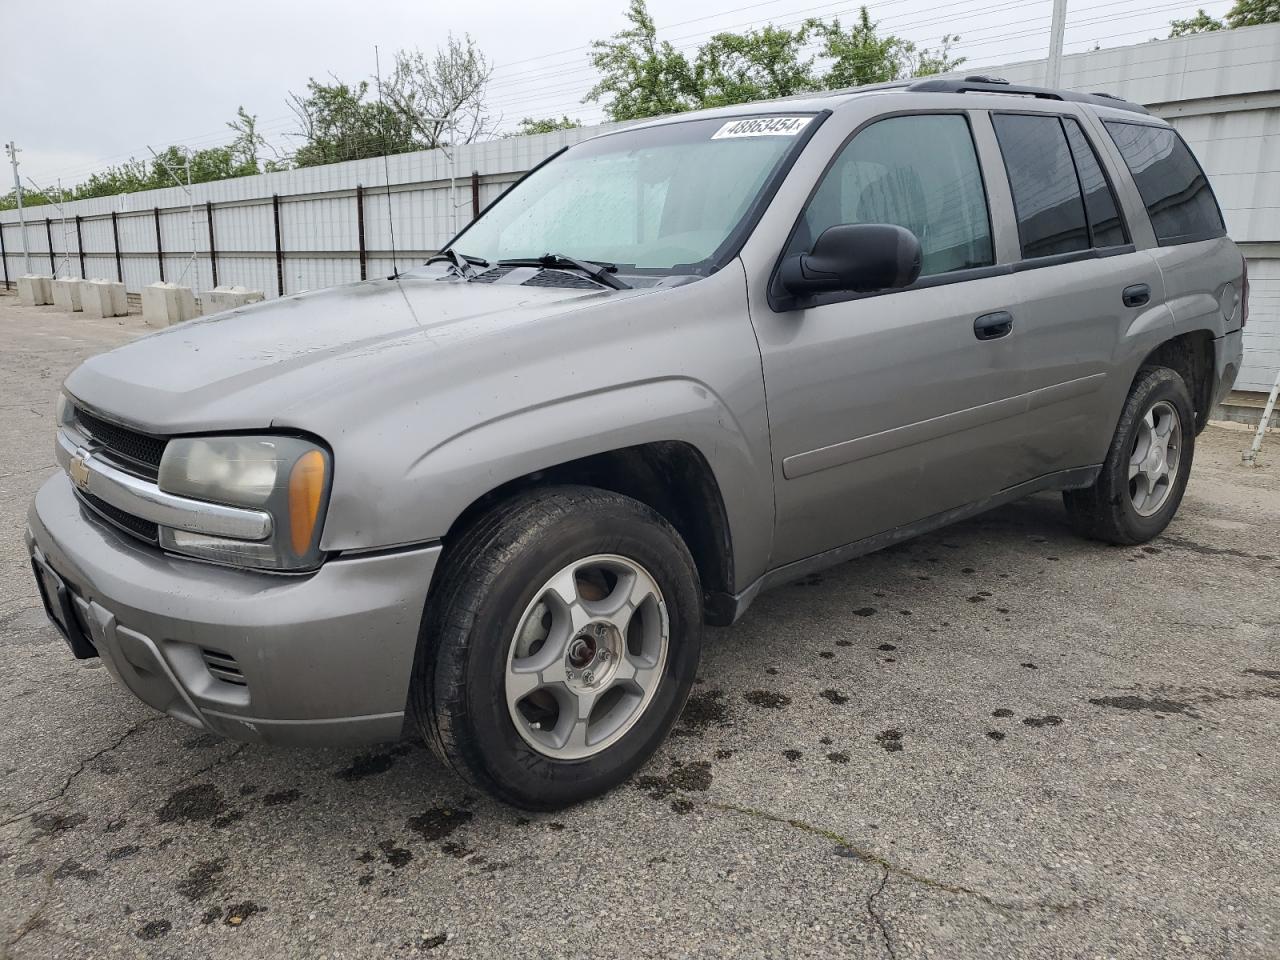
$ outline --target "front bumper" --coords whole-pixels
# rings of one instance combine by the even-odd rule
[[[318,746],[375,742],[398,738],[402,733],[412,667],[428,587],[441,549],[434,546],[334,559],[309,576],[283,576],[235,569],[169,556],[110,527],[80,505],[67,474],[58,473],[41,487],[28,516],[27,545],[35,561],[52,569],[65,584],[79,620],[110,673],[144,702],[193,726],[241,740]]]

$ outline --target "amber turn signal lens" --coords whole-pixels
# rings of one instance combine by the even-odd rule
[[[319,451],[313,450],[306,453],[296,461],[290,473],[288,491],[291,545],[295,555],[304,556],[310,548],[325,487],[326,464],[324,455]]]

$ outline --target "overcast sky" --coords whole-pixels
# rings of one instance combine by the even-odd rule
[[[57,5],[56,18],[47,4],[23,0],[0,0],[0,33],[7,39],[0,62],[0,140],[17,140],[23,174],[46,186],[61,176],[66,187],[105,167],[175,142],[201,148],[227,142],[226,123],[241,104],[258,116],[263,133],[279,143],[296,127],[285,101],[288,90],[301,90],[310,76],[357,80],[373,74],[375,43],[385,68],[398,47],[436,48],[449,34],[470,34],[496,67],[488,96],[493,110],[510,126],[521,118],[566,115],[590,123],[602,117],[598,106],[580,102],[595,77],[587,61],[587,44],[623,29],[626,0],[545,0],[520,5],[509,0],[314,0],[286,3],[269,0],[224,0],[195,4],[133,0],[85,0]],[[1044,57],[1053,0],[878,0],[867,5],[882,29],[930,47],[946,32],[962,37],[955,50],[975,67]],[[852,18],[859,4],[815,0],[649,0],[661,37],[689,49],[719,30],[789,24],[810,16]],[[1218,17],[1230,7],[1230,0],[1068,0],[1067,53],[1167,37],[1169,20],[1191,15],[1199,5]]]

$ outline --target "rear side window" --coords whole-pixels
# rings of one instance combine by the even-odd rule
[[[1116,199],[1100,165],[1096,155],[1076,120],[1064,117],[1062,121],[1075,164],[1084,198],[1093,246],[1101,248],[1127,244],[1129,240],[1117,206]]]
[[[1205,174],[1179,135],[1171,128],[1109,120],[1104,123],[1133,176],[1160,246],[1173,245],[1218,237],[1226,234],[1223,219]]]
[[[915,234],[922,246],[922,277],[994,264],[994,258],[984,184],[967,119],[958,114],[924,114],[899,116],[876,121],[857,134],[834,159],[804,211],[787,251],[788,255],[810,250],[815,239],[828,227],[838,224],[884,223],[902,226]]]
[[[1072,156],[1063,127],[1056,116],[997,114],[992,117],[1012,191],[1023,258],[1035,258],[1088,250],[1091,245],[1084,203]]]

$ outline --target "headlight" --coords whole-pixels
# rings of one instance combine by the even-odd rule
[[[66,394],[60,391],[56,399],[55,412],[55,416],[56,426],[60,429],[68,424],[72,417],[72,406]]]
[[[169,440],[160,465],[158,481],[161,490],[191,499],[264,510],[272,517],[272,533],[266,540],[248,541],[160,527],[160,546],[174,552],[237,565],[280,570],[298,570],[318,567],[321,557],[319,542],[331,479],[331,457],[325,449],[310,441],[294,437],[264,436],[239,436],[215,438],[178,438]]]

